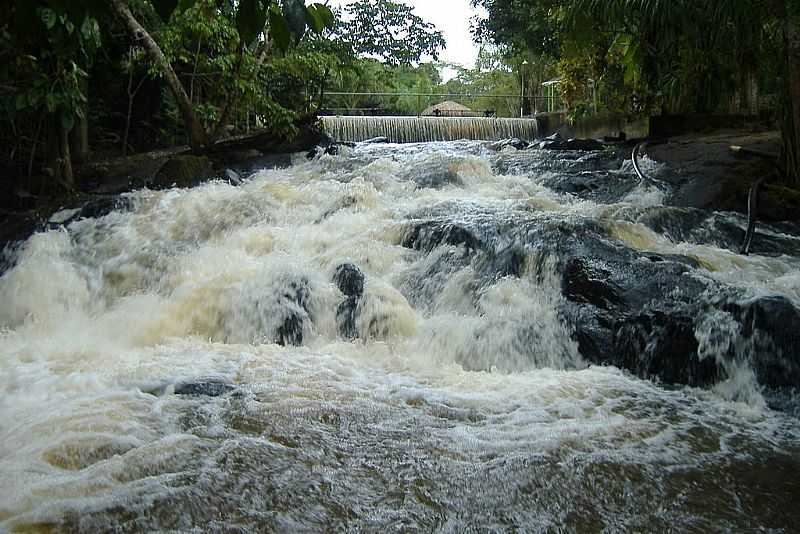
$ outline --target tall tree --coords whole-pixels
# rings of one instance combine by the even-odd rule
[[[435,60],[446,44],[442,32],[436,29],[434,25],[425,21],[413,12],[413,8],[403,3],[390,0],[358,0],[346,6],[343,18],[335,28],[335,37],[348,43],[356,55],[377,58],[386,63],[393,65],[407,65],[419,62],[425,55]]]
[[[318,34],[333,24],[333,14],[326,6],[319,4],[305,6],[301,0],[284,0],[283,9],[273,0],[220,0],[216,5],[214,16],[228,18],[234,23],[236,56],[231,72],[235,81],[241,74],[247,53],[255,57],[258,66],[263,62],[272,46],[285,50],[294,41],[299,41],[308,26]],[[164,77],[181,113],[192,149],[198,152],[216,141],[229,119],[237,93],[235,89],[227,91],[220,107],[221,111],[214,124],[207,130],[199,117],[186,89],[160,46],[153,37],[136,18],[125,0],[111,0],[111,7],[119,18],[123,20],[134,39],[142,46]],[[198,0],[185,0],[179,3],[174,0],[154,0],[154,6],[165,21],[169,20],[175,12],[192,8]],[[234,89],[238,87],[234,82]]]

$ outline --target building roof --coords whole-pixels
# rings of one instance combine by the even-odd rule
[[[445,101],[429,107],[423,111],[421,115],[426,116],[470,116],[474,114],[473,110],[466,106],[452,101]]]

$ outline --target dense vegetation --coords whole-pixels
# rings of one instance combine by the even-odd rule
[[[199,153],[226,136],[262,128],[289,139],[319,111],[360,110],[364,113],[416,114],[441,100],[456,100],[479,112],[490,111],[504,117],[520,114],[520,93],[540,97],[543,81],[559,78],[558,92],[574,118],[598,113],[651,114],[776,111],[784,130],[784,164],[789,181],[800,181],[800,152],[797,147],[800,118],[800,1],[790,0],[472,0],[489,13],[473,25],[482,52],[474,69],[435,63],[445,43],[441,32],[415,14],[409,6],[395,0],[356,0],[337,12],[322,4],[290,0],[13,0],[0,5],[0,148],[3,174],[23,177],[23,188],[36,192],[51,187],[73,189],[73,164],[185,143]],[[542,102],[529,98],[521,103],[524,112],[541,109]],[[450,80],[442,80],[442,71],[456,73]],[[363,95],[378,92],[395,96]]]
[[[115,154],[185,142],[198,152],[235,128],[263,123],[279,134],[290,135],[303,114],[310,111],[315,88],[322,80],[319,54],[298,51],[300,42],[311,40],[333,25],[333,13],[322,4],[305,5],[299,0],[276,2],[269,0],[114,0],[107,2],[88,0],[20,0],[3,5],[0,32],[0,120],[4,122],[2,145],[10,172],[24,168],[28,175],[44,173],[69,190],[73,185],[72,162],[85,160],[90,152]]]
[[[478,22],[475,29],[477,38],[491,41],[529,59],[533,72],[547,72],[560,77],[562,94],[573,115],[599,111],[645,114],[729,112],[755,112],[773,106],[783,120],[784,144],[784,165],[788,181],[800,183],[800,164],[797,133],[800,126],[800,3],[793,0],[473,0],[473,4],[485,8],[490,16]]]

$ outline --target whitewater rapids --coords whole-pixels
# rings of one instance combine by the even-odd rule
[[[606,227],[622,247],[693,257],[699,264],[695,274],[757,295],[778,294],[800,304],[800,259],[792,254],[741,256],[712,243],[677,242],[622,215],[627,211],[661,207],[663,194],[638,186],[610,204],[579,198],[544,186],[554,174],[585,172],[549,153],[494,152],[486,142],[359,146],[341,155],[297,160],[291,168],[259,171],[238,188],[217,180],[191,189],[134,192],[125,196],[128,208],[35,235],[19,249],[14,266],[0,277],[0,525],[6,531],[417,531],[739,531],[769,529],[788,532],[800,526],[800,423],[792,415],[770,409],[746,367],[712,388],[666,387],[616,368],[588,365],[557,310],[563,298],[558,274],[545,257],[527,259],[544,266],[537,272],[478,280],[472,266],[452,263],[448,254],[462,254],[461,244],[419,251],[402,245],[409,220],[436,206],[454,206],[464,219],[481,216],[591,219]],[[344,261],[359,266],[367,279],[354,342],[338,335],[336,310],[343,297],[330,278]],[[309,321],[303,325],[303,346],[279,347],[270,336],[293,303],[282,300],[286,284],[299,279],[310,288]],[[199,381],[228,384],[233,390],[221,396],[175,395],[177,385]],[[517,342],[521,324],[533,330],[534,350]],[[445,184],[425,175],[429,168],[444,172]],[[625,164],[611,174],[628,180],[632,172]]]

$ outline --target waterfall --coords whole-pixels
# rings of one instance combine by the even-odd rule
[[[336,117],[322,117],[323,129],[335,140],[345,142],[358,142],[377,137],[387,137],[391,142],[404,143],[438,141],[450,141],[466,139],[473,140],[495,140],[511,138],[533,139],[537,137],[538,128],[536,119],[480,118],[470,117]]]

